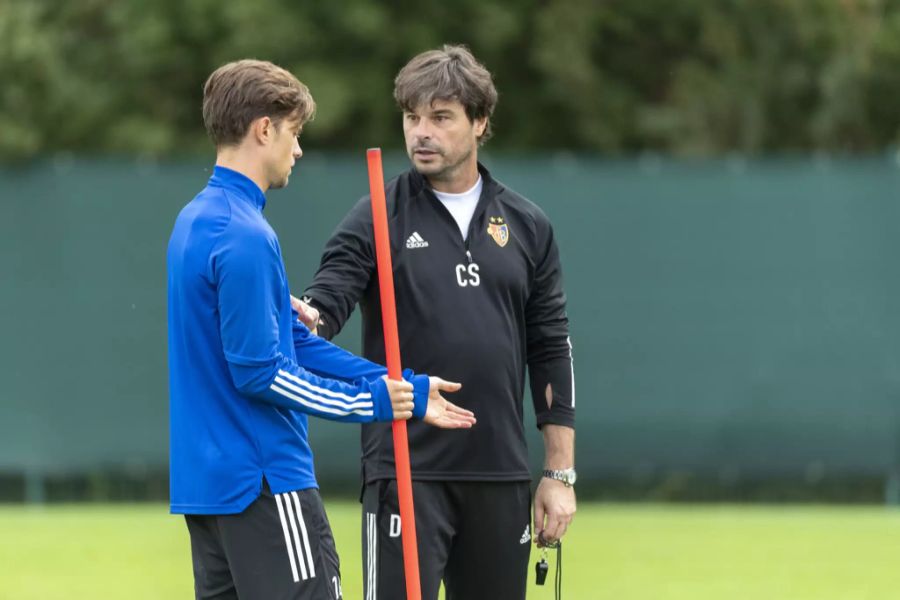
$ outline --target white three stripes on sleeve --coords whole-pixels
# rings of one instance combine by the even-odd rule
[[[573,349],[570,337],[567,337],[567,340],[570,352],[570,366],[571,388],[571,405],[574,409],[575,405],[575,389],[574,366],[574,359],[572,353]]]
[[[351,414],[358,414],[362,416],[373,416],[373,404],[370,392],[361,392],[353,396],[316,386],[284,370],[279,370],[278,374],[270,387],[271,390],[314,410],[320,412],[344,416]]]
[[[291,567],[294,582],[299,582],[301,578],[305,580],[315,577],[315,569],[305,523],[303,519],[299,498],[296,492],[281,494],[274,494],[284,535],[285,543]],[[296,519],[295,516],[294,507],[296,507]],[[299,522],[299,534],[297,523]],[[299,576],[297,568],[299,564]]]

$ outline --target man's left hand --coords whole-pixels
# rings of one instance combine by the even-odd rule
[[[429,380],[430,386],[426,413],[423,419],[426,424],[445,429],[467,429],[475,425],[476,419],[473,413],[450,402],[444,398],[441,392],[455,392],[461,389],[461,384],[454,382],[449,382],[437,377],[431,376]]]
[[[538,546],[543,546],[542,541],[553,545],[563,537],[576,512],[576,500],[574,488],[556,480],[546,478],[542,478],[535,493],[534,504],[534,526],[535,540]]]

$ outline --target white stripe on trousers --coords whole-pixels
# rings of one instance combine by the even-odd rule
[[[286,547],[290,561],[294,582],[299,582],[301,578],[305,580],[316,577],[307,530],[303,517],[299,498],[296,492],[280,494],[275,494],[275,497],[284,534]],[[299,564],[299,575],[298,577],[297,564]],[[299,534],[297,524],[299,521]],[[294,508],[296,506],[296,518]],[[307,564],[309,568],[309,574],[307,570]],[[301,534],[303,542],[301,545]]]
[[[372,513],[366,513],[367,523],[367,536],[368,540],[367,549],[367,587],[366,600],[377,600],[377,542],[378,536],[376,514]]]
[[[275,495],[278,510],[283,530],[286,547],[290,562],[294,582],[299,582],[299,578],[293,550],[283,507],[280,495]]]
[[[311,578],[315,577],[315,571],[314,562],[311,554],[311,550],[307,530],[303,516],[301,506],[297,492],[291,492],[296,508],[298,521],[300,526],[305,549],[306,556]]]

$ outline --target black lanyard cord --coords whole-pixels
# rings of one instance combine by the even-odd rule
[[[557,559],[555,579],[555,594],[556,600],[561,600],[562,594],[562,544],[561,541],[557,543]]]
[[[559,540],[553,544],[543,544],[541,553],[541,557],[539,561],[535,566],[536,580],[536,584],[540,586],[544,585],[549,569],[546,559],[548,548],[555,548],[557,552],[556,568],[554,584],[554,591],[556,600],[561,600],[562,594],[562,545]]]

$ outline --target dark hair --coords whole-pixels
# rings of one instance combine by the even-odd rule
[[[470,121],[486,117],[487,123],[479,143],[486,141],[492,134],[490,118],[496,105],[498,96],[490,72],[478,62],[467,48],[461,45],[444,45],[442,49],[427,51],[416,56],[401,69],[395,79],[394,97],[399,107],[405,111],[412,111],[422,104],[430,104],[435,100],[458,100],[463,106]]]
[[[288,71],[269,62],[246,59],[226,64],[215,70],[204,83],[203,118],[205,127],[216,147],[237,144],[244,138],[252,121],[267,115],[278,126],[283,119],[299,120],[301,125],[314,117],[315,103],[307,87]]]

